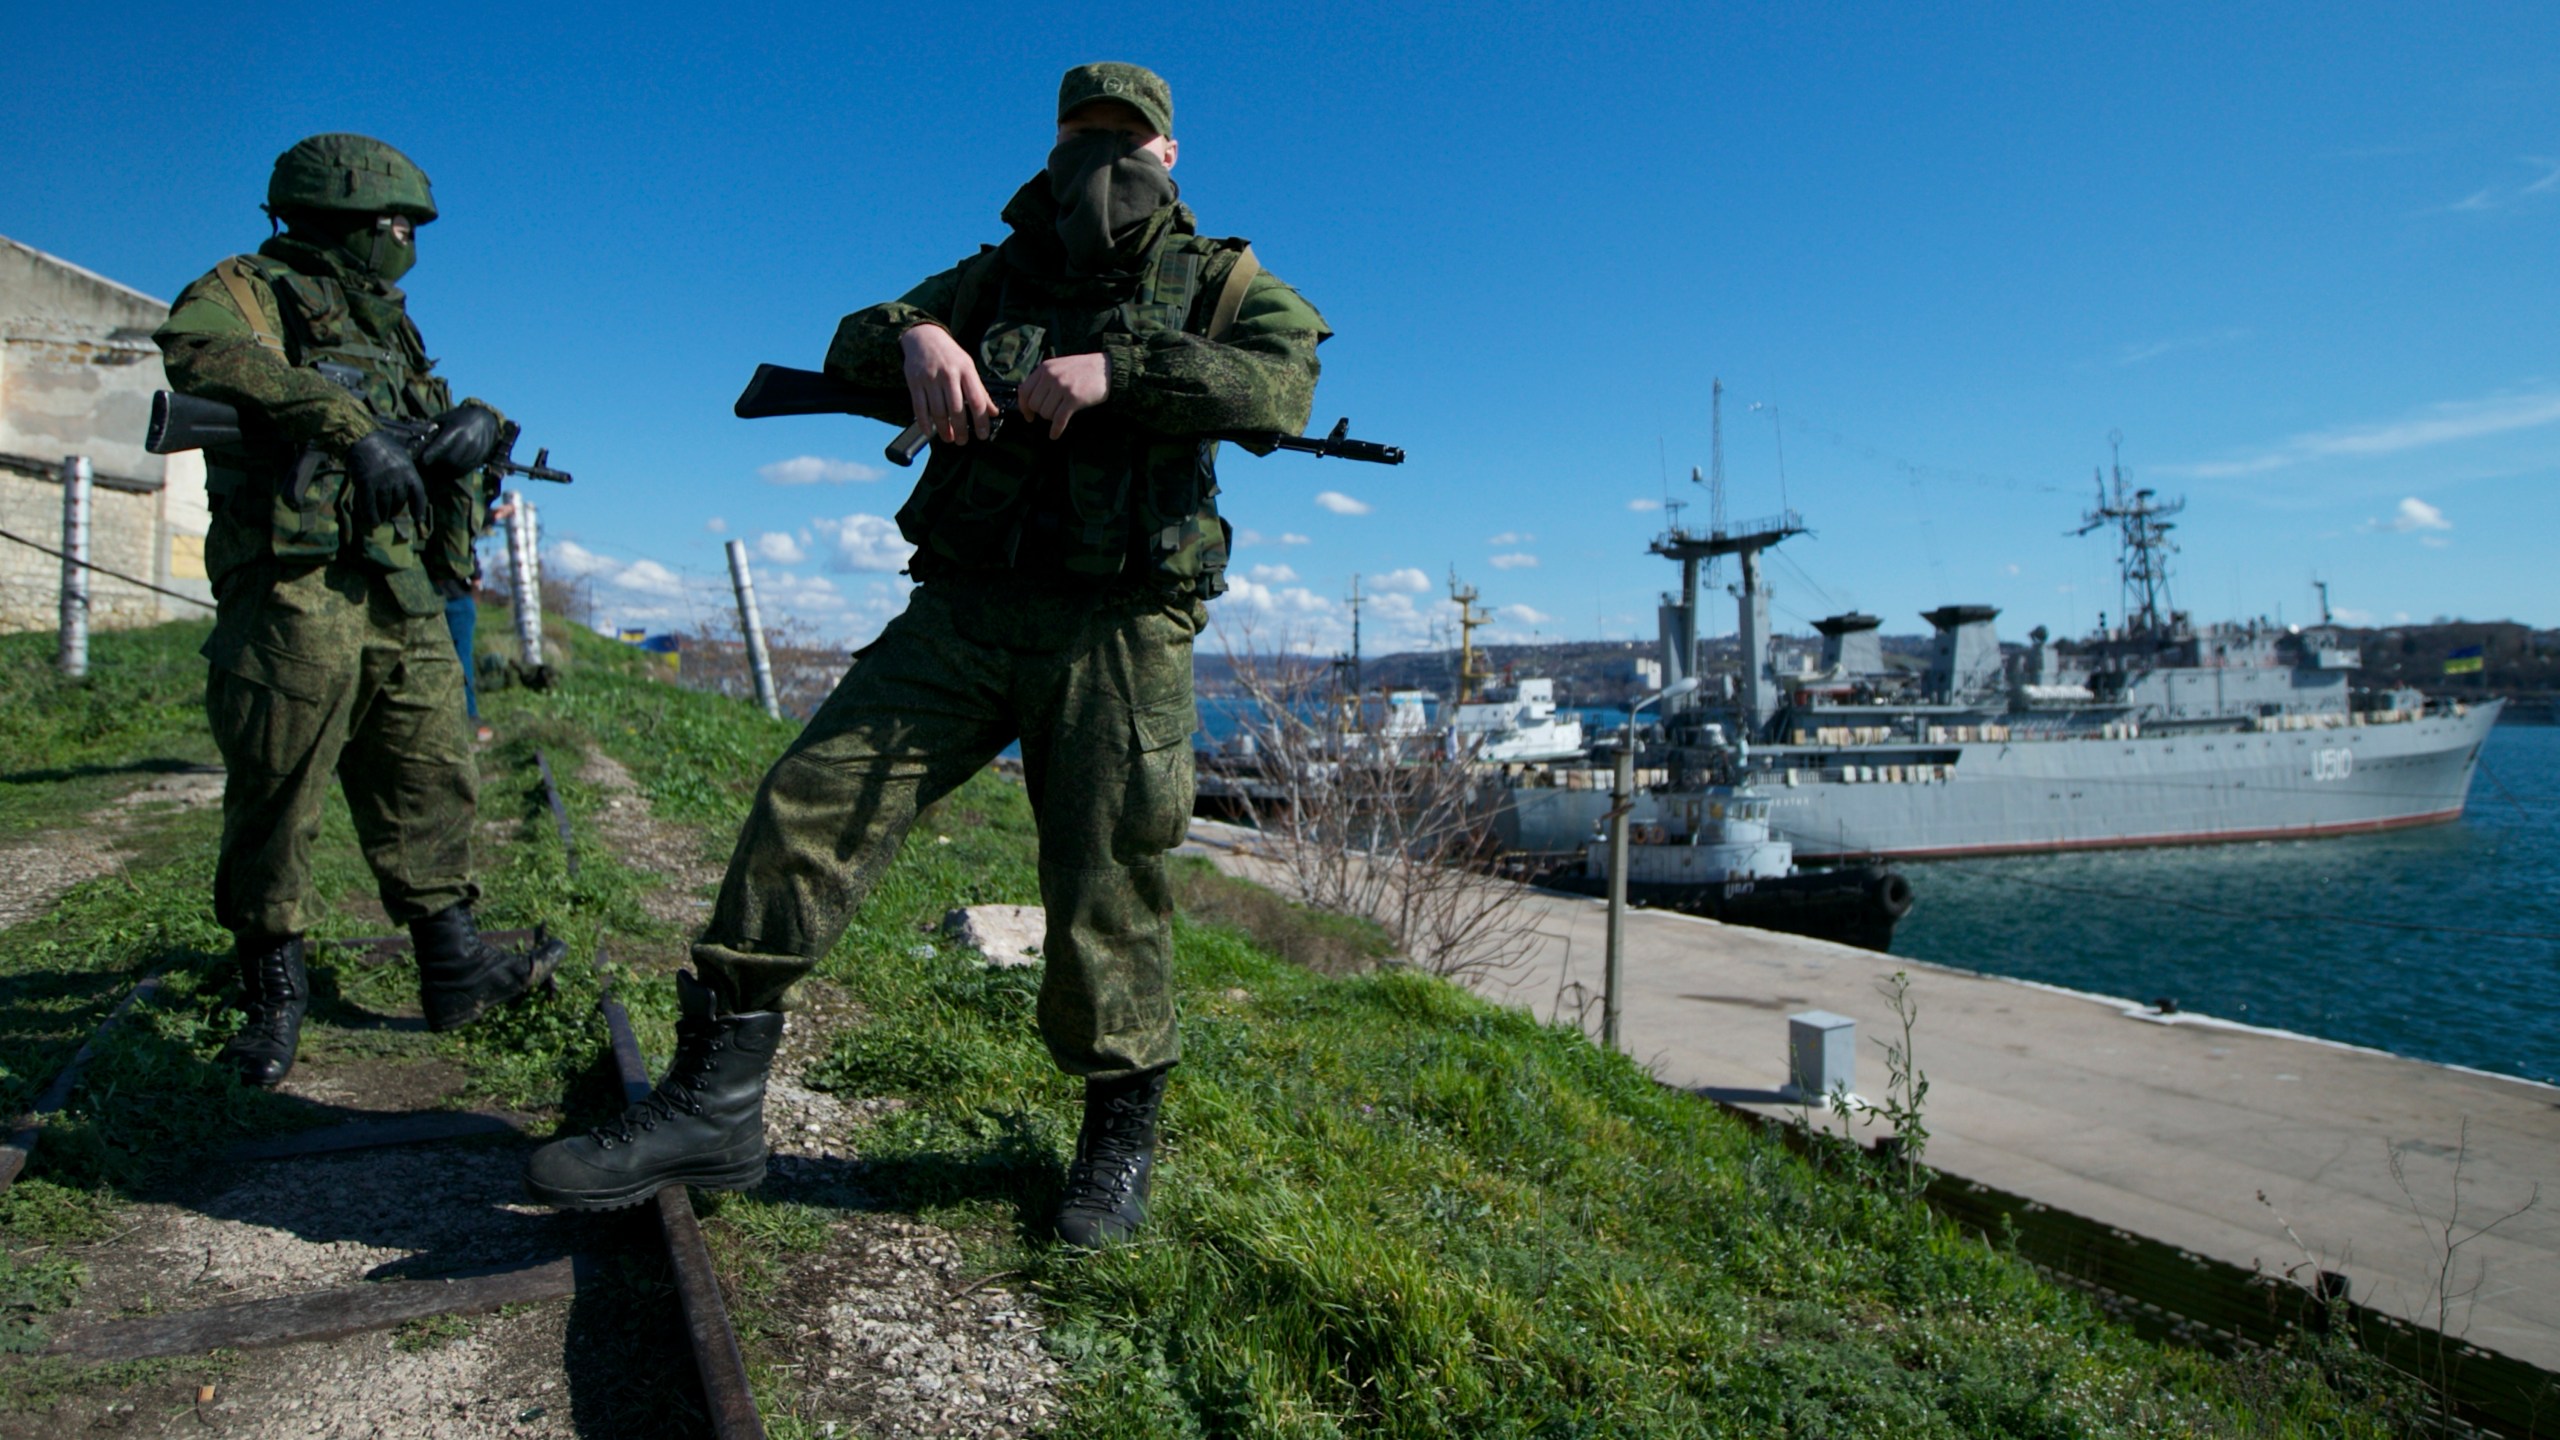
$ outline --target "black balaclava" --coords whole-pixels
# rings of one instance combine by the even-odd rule
[[[1179,189],[1162,163],[1128,135],[1113,130],[1086,130],[1070,134],[1050,153],[1047,170],[1051,194],[1057,205],[1056,231],[1064,248],[1070,275],[1095,276],[1128,269],[1136,257],[1119,255],[1120,245],[1137,234],[1151,217],[1176,199]]]

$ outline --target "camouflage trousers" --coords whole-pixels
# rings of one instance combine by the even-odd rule
[[[929,582],[857,661],[764,781],[734,850],[711,924],[692,953],[706,983],[738,1009],[769,1009],[829,951],[895,854],[918,811],[956,788],[1019,738],[1039,846],[1038,876],[1047,919],[1038,1025],[1055,1062],[1068,1073],[1109,1078],[1173,1062],[1178,1053],[1170,972],[1172,903],[1162,857],[1184,837],[1192,802],[1192,641],[1206,619],[1198,602],[1064,592],[1009,580]]]
[[[459,660],[442,614],[408,615],[377,576],[348,562],[291,570],[267,561],[226,577],[213,634],[201,651],[211,664],[205,703],[213,735],[226,766],[223,833],[215,880],[216,918],[235,934],[270,937],[302,934],[310,920],[312,859],[332,774],[343,788],[359,840],[391,920],[402,924],[477,897],[469,863],[478,792],[464,718]]]

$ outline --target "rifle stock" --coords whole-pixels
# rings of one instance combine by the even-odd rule
[[[912,419],[912,404],[906,392],[858,387],[821,372],[760,363],[732,410],[740,418],[825,414],[851,414],[905,427],[883,452],[892,463],[908,467],[931,440],[930,428],[924,421]],[[1312,455],[1392,465],[1404,462],[1402,448],[1349,438],[1347,417],[1322,438],[1263,431],[1221,431],[1200,438],[1229,440],[1260,454],[1279,448]],[[1006,386],[999,420],[1018,415]]]

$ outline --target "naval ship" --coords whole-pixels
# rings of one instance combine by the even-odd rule
[[[2184,504],[2129,485],[2119,466],[2078,533],[2112,529],[2120,544],[2121,623],[2063,642],[2037,628],[2021,653],[2003,653],[1991,605],[1948,604],[1924,613],[1935,634],[1924,669],[1888,666],[1874,615],[1838,614],[1819,621],[1820,659],[1781,670],[1773,643],[1761,553],[1807,531],[1797,512],[1698,532],[1672,526],[1649,549],[1680,566],[1681,588],[1659,610],[1666,713],[1639,746],[1635,824],[1662,824],[1662,806],[1705,774],[1726,773],[1769,796],[1772,827],[1804,860],[1937,857],[2343,835],[2452,821],[2461,815],[2478,755],[2503,702],[2465,704],[2406,689],[2358,690],[2359,653],[2328,623],[2306,628],[2255,622],[2197,624],[2170,603],[2171,520]],[[1579,853],[1609,807],[1605,769],[1534,765],[1514,770],[1499,816],[1504,843],[1531,856]],[[1675,695],[1680,679],[1702,673],[1697,628],[1701,564],[1736,557],[1740,673]]]

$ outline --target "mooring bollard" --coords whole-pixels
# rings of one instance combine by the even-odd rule
[[[63,494],[61,546],[62,556],[59,623],[59,666],[64,675],[73,679],[85,678],[88,666],[88,637],[90,606],[88,559],[93,471],[88,456],[64,456],[60,469]]]
[[[780,718],[779,706],[745,546],[741,540],[729,540],[726,548],[741,629],[750,663],[756,699],[768,717]]]

